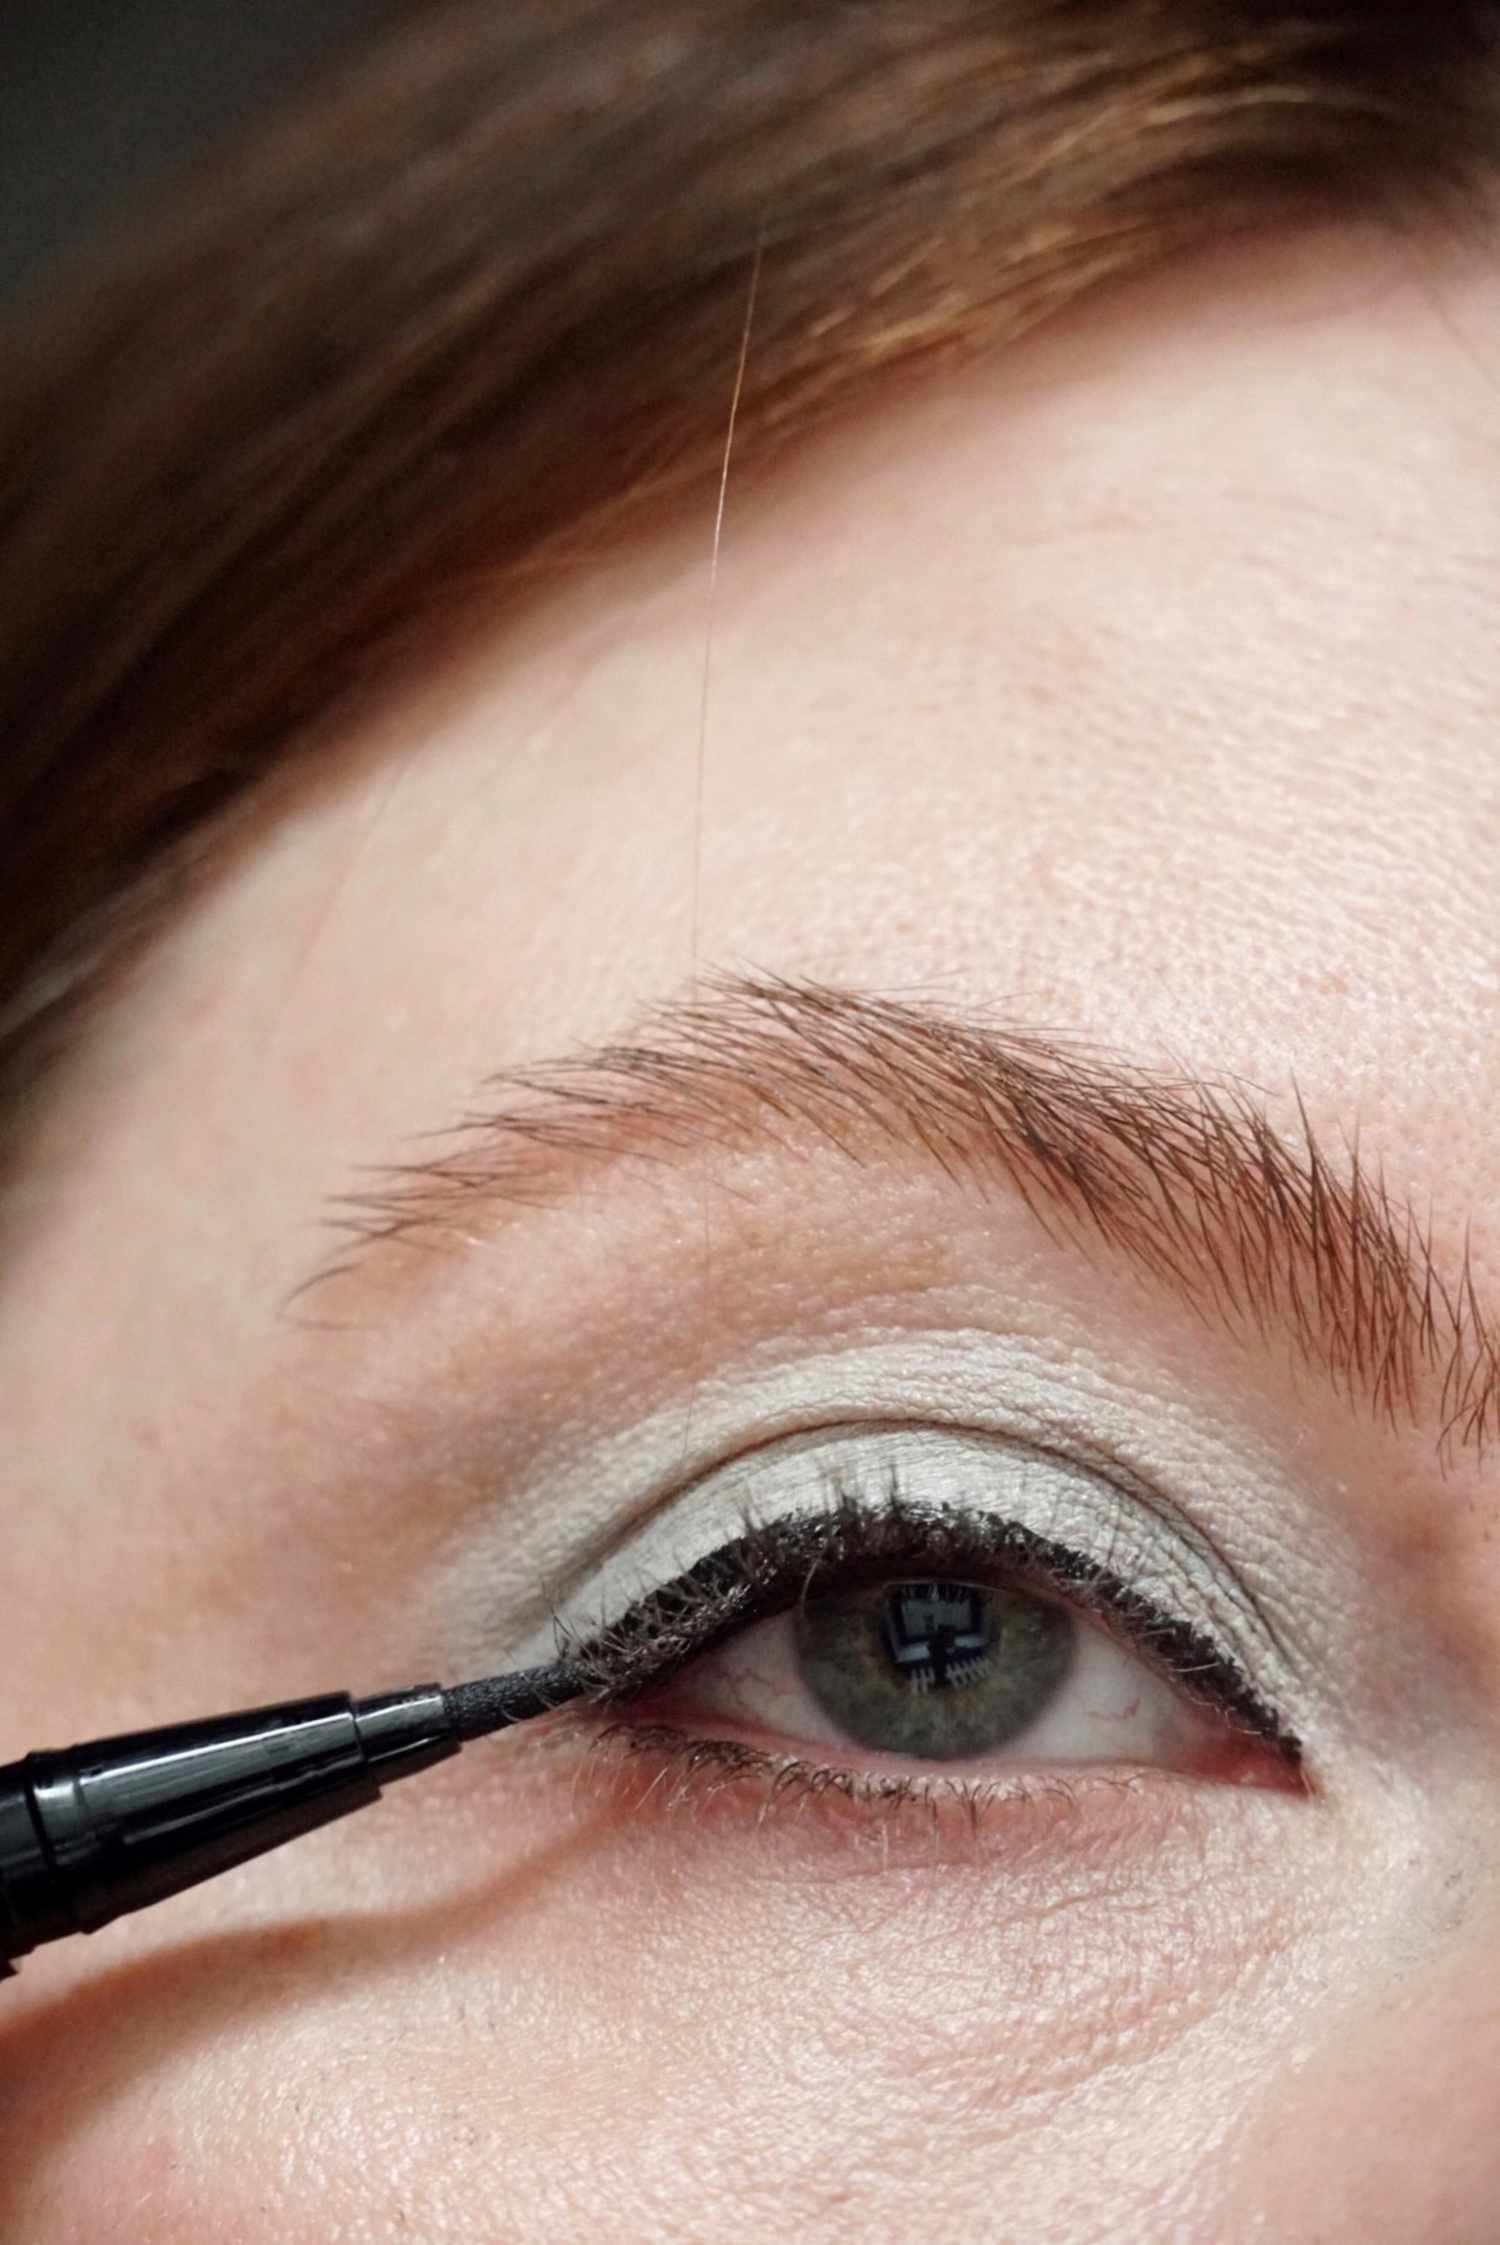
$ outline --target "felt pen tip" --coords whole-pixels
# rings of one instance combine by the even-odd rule
[[[559,1662],[451,1687],[445,1693],[448,1711],[460,1741],[476,1739],[548,1711],[580,1695],[585,1681],[564,1663]]]

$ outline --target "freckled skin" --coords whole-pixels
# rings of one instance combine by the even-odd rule
[[[1483,2240],[1499,2203],[1500,1569],[1492,1462],[1443,1478],[1417,1438],[1384,1437],[1217,1340],[1072,1272],[1070,1309],[1129,1364],[1140,1418],[1213,1407],[1293,1462],[1302,1510],[1270,1540],[1332,1539],[1313,1796],[1172,1778],[1014,1804],[982,1831],[861,1826],[835,1801],[763,1821],[734,1789],[678,1803],[638,1765],[540,1733],[478,1747],[369,1812],[138,1920],[34,1958],[0,1998],[0,2235],[35,2245],[322,2245],[342,2235],[456,2245],[810,2238],[850,2245],[912,2230],[1040,2245]],[[1076,311],[998,362],[895,390],[770,474],[731,481],[714,629],[697,882],[701,958],[952,998],[1264,1086],[1285,1122],[1294,1078],[1320,1131],[1357,1114],[1395,1189],[1433,1193],[1440,1238],[1473,1203],[1475,1283],[1494,1266],[1500,670],[1497,284],[1485,265],[1353,226],[1247,240]],[[463,1637],[435,1551],[473,1508],[456,1448],[405,1446],[464,1381],[516,1432],[629,1420],[649,1342],[662,1389],[717,1375],[718,1288],[767,1331],[930,1278],[935,1236],[894,1168],[851,1172],[769,1216],[725,1196],[672,1209],[686,1309],[643,1321],[640,1276],[661,1218],[602,1196],[584,1233],[484,1291],[483,1379],[435,1296],[378,1337],[284,1317],[325,1194],[468,1101],[486,1072],[617,1030],[690,971],[707,513],[563,584],[455,679],[391,708],[316,799],[270,820],[85,1041],[36,1126],[39,1202],[0,1286],[0,1421],[9,1431],[6,1752],[306,1690],[415,1681]],[[983,1315],[1036,1316],[1053,1282],[1040,1261]],[[1361,1696],[1371,1635],[1390,1648],[1389,1698]],[[451,1284],[485,1289],[478,1250]]]

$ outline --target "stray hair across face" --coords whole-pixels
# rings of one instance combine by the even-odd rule
[[[45,321],[11,337],[0,370],[0,1072],[12,1121],[82,998],[102,989],[222,844],[259,781],[307,756],[399,677],[495,624],[531,578],[629,529],[644,509],[712,483],[739,352],[748,272],[760,246],[755,334],[737,419],[736,465],[764,458],[896,368],[994,348],[1103,284],[1198,244],[1286,218],[1349,214],[1488,239],[1500,135],[1500,70],[1490,7],[1090,0],[714,0],[431,0],[140,226],[77,264]]]

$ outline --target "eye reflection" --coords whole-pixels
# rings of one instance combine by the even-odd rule
[[[882,1583],[811,1601],[796,1609],[793,1642],[801,1679],[820,1707],[851,1743],[931,1761],[982,1757],[1023,1734],[1046,1709],[1073,1666],[1078,1626],[1064,1610],[1017,1591],[963,1581],[930,1579]]]

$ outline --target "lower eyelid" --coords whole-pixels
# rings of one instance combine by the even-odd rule
[[[1027,1866],[1045,1883],[1050,1901],[1069,1861],[1098,1864],[1099,1853],[1179,1852],[1205,1817],[1249,1810],[1248,1834],[1264,1831],[1259,1818],[1280,1808],[1271,1795],[1306,1790],[1282,1769],[1280,1783],[1246,1778],[1237,1790],[1168,1768],[1078,1765],[1066,1770],[1006,1768],[980,1775],[938,1774],[901,1767],[853,1769],[769,1751],[745,1740],[700,1737],[651,1717],[644,1708],[627,1722],[595,1712],[575,1724],[574,1798],[586,1791],[632,1825],[654,1819],[706,1846],[776,1843],[783,1863],[833,1876],[910,1869],[926,1874],[988,1867],[1010,1879]]]

